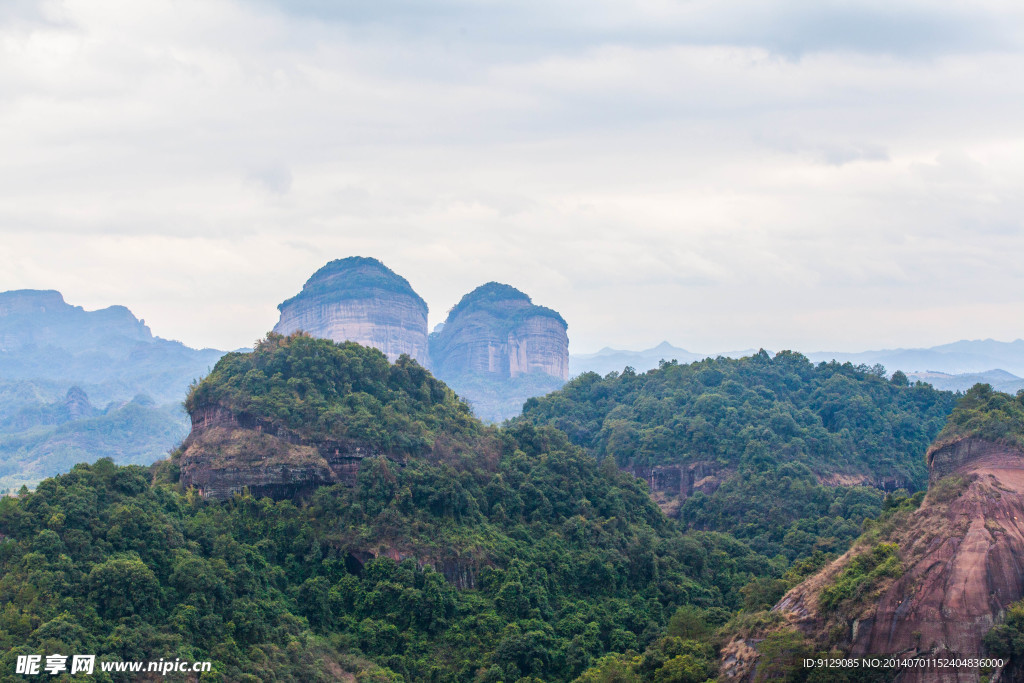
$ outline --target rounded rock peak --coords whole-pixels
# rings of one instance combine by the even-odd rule
[[[533,304],[530,296],[515,287],[494,281],[479,286],[464,296],[460,300],[448,313],[447,321],[454,321],[459,315],[482,312],[500,315],[506,314],[513,309],[529,309],[530,313],[553,318],[560,322],[563,326],[567,326],[562,316],[552,309],[546,307]]]
[[[425,313],[428,305],[413,289],[408,281],[383,264],[380,260],[370,257],[352,256],[330,261],[318,270],[307,280],[300,293],[278,305],[279,311],[298,300],[313,296],[321,297],[330,300],[373,298],[383,292],[410,296]]]

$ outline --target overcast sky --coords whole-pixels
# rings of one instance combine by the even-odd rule
[[[276,306],[328,260],[351,255],[375,256],[408,279],[429,305],[432,327],[464,293],[491,279],[512,284],[565,315],[573,352],[652,346],[663,340],[704,353],[750,347],[844,350],[931,345],[967,338],[1017,339],[1024,333],[1024,6],[1015,1],[577,0],[374,0],[2,0],[0,15],[0,289],[59,289],[68,302],[90,308],[125,304],[160,336],[218,348],[249,346],[277,322]]]

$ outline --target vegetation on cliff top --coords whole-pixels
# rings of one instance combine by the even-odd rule
[[[464,296],[448,313],[447,320],[451,321],[462,315],[480,311],[486,312],[499,317],[511,326],[520,322],[528,316],[540,316],[553,318],[566,327],[566,321],[558,312],[546,307],[534,304],[528,295],[512,286],[492,281],[478,287]],[[508,302],[520,302],[528,305],[514,308],[508,306]]]
[[[973,386],[956,404],[945,426],[939,434],[934,445],[929,450],[929,455],[944,446],[964,438],[973,437],[1009,445],[1024,451],[1024,391],[1019,391],[1015,397],[1008,394],[996,391],[988,384],[979,383]]]
[[[408,280],[393,271],[376,258],[353,256],[331,261],[316,271],[305,283],[300,293],[279,304],[278,309],[283,311],[286,307],[301,300],[312,298],[323,298],[329,301],[375,298],[384,293],[402,294],[413,298],[426,316],[427,304],[412,288]]]
[[[224,407],[235,414],[269,421],[311,439],[330,440],[357,439],[389,453],[421,454],[433,449],[442,434],[452,448],[464,450],[485,429],[451,390],[408,356],[401,357],[392,365],[380,351],[351,342],[339,343],[298,333],[286,337],[272,333],[256,344],[253,352],[225,354],[209,375],[191,388],[184,404],[191,415],[204,408]]]

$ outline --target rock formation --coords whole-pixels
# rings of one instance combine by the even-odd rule
[[[568,376],[568,347],[567,326],[563,318],[551,309],[533,304],[529,296],[511,286],[490,281],[465,295],[450,312],[442,328],[430,337],[432,367],[440,377],[468,374],[503,379],[538,373],[565,380]]]
[[[203,497],[225,499],[247,487],[254,496],[267,496],[278,499],[303,497],[319,486],[342,482],[350,484],[355,482],[360,461],[380,452],[369,445],[352,440],[309,440],[268,420],[250,416],[239,416],[219,406],[205,406],[191,414],[192,430],[183,444],[179,462],[182,485],[196,487]]]
[[[681,505],[697,491],[710,495],[715,492],[726,478],[735,472],[724,468],[717,462],[701,460],[696,462],[650,466],[629,465],[624,470],[646,482],[652,498],[666,516],[673,517],[678,516]]]
[[[299,294],[279,304],[280,318],[273,332],[285,335],[301,330],[311,335],[340,342],[348,340],[380,349],[392,362],[402,354],[408,354],[422,365],[428,366],[427,321],[428,305],[411,287],[407,281],[373,258],[351,257],[330,262],[311,275]]]
[[[490,282],[464,296],[450,312],[445,322],[429,337],[433,372],[471,403],[476,414],[485,420],[499,421],[518,415],[526,399],[554,391],[563,385],[568,375],[568,347],[567,326],[563,318],[551,309],[533,304],[528,295],[508,285]]]
[[[928,456],[932,474],[929,492],[920,507],[883,534],[880,540],[896,544],[899,570],[857,589],[864,599],[826,608],[822,601],[823,590],[835,585],[849,566],[872,549],[862,541],[821,572],[790,590],[772,610],[787,625],[804,634],[819,652],[837,648],[849,658],[894,655],[907,659],[988,657],[983,642],[985,634],[1002,619],[1006,606],[1024,597],[1024,452],[1009,445],[968,437],[934,447]],[[724,649],[723,672],[728,680],[759,680],[758,638],[737,638]],[[900,683],[971,683],[981,680],[978,667],[908,667],[900,674]]]

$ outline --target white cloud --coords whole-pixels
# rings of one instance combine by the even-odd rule
[[[749,2],[521,3],[379,3],[68,0],[6,4],[0,20],[0,288],[58,288],[76,305],[127,304],[161,335],[228,349],[248,345],[276,322],[276,306],[327,260],[353,254],[374,255],[408,278],[431,306],[432,325],[465,293],[488,279],[509,282],[567,317],[574,350],[670,341],[702,350],[751,347],[850,348],[936,343],[958,337],[1018,338],[1022,310],[1024,94],[1020,9],[1010,3],[844,3]]]

